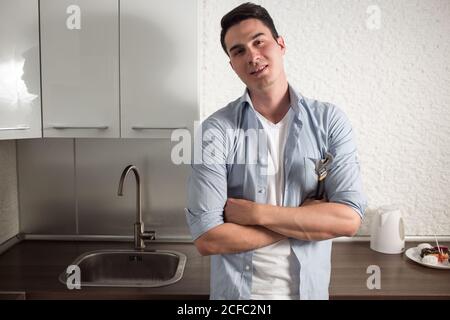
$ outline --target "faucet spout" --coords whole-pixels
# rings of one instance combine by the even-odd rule
[[[123,171],[120,179],[118,192],[118,196],[123,196],[123,187],[124,181],[128,174],[131,170],[134,174],[136,179],[136,222],[142,223],[141,202],[141,191],[140,176],[137,167],[133,165],[128,165]]]
[[[154,240],[154,233],[144,232],[144,224],[142,220],[141,201],[141,181],[139,173],[137,167],[133,165],[128,165],[123,171],[120,179],[118,191],[118,196],[123,196],[123,185],[126,178],[129,172],[133,171],[136,181],[136,221],[134,227],[134,238],[135,248],[141,250],[145,248],[144,240]]]

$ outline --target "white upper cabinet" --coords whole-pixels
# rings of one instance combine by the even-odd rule
[[[42,136],[41,124],[39,61],[39,38],[38,15],[38,0],[0,0],[0,139],[36,138]]]
[[[122,0],[120,4],[120,62],[121,104],[121,129],[122,137],[135,138],[170,137],[171,130],[177,128],[192,128],[194,120],[199,119],[197,73],[198,58],[197,51],[197,23],[198,19],[197,0]]]
[[[119,84],[119,8],[118,0],[40,0],[42,84],[43,137],[120,137]]]

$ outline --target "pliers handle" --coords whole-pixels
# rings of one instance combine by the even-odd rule
[[[324,196],[324,183],[328,173],[328,168],[331,163],[333,159],[332,155],[331,154],[327,152],[325,158],[323,159],[318,160],[316,164],[316,171],[318,178],[318,185],[316,191],[315,199],[318,200],[322,200]]]

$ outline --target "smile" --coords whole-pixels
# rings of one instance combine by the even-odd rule
[[[269,65],[266,65],[262,66],[256,70],[249,73],[252,75],[258,75],[264,71],[268,66]]]

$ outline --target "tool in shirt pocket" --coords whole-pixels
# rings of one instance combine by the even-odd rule
[[[318,159],[316,163],[316,171],[318,179],[318,181],[315,198],[317,200],[322,200],[324,197],[324,186],[325,180],[328,174],[329,168],[333,160],[333,156],[329,153],[327,152],[324,159]]]

